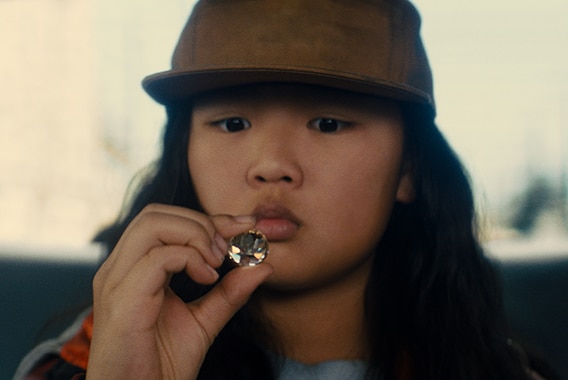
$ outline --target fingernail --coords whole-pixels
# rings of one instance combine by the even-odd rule
[[[209,266],[207,266],[208,270],[212,275],[212,279],[213,277],[215,281],[219,278],[219,273],[213,268]]]
[[[217,243],[217,239],[215,239],[215,241],[211,246],[212,251],[214,255],[218,260],[220,262],[224,261],[225,251],[221,249],[218,242]]]
[[[214,238],[216,245],[221,252],[223,257],[227,249],[227,244],[223,237],[221,235],[217,234],[216,233]]]
[[[255,222],[256,220],[257,219],[253,216],[249,215],[241,215],[239,216],[234,216],[233,218],[236,222],[244,224],[250,224]]]

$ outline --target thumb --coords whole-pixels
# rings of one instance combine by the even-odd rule
[[[206,335],[209,347],[212,344],[214,339],[233,316],[248,300],[257,287],[269,277],[273,272],[273,267],[265,263],[254,267],[240,267],[232,270],[208,293],[199,300],[188,305],[194,317],[200,325]]]

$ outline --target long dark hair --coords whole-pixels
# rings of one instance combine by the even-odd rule
[[[526,379],[527,375],[519,356],[508,340],[499,284],[491,266],[480,247],[473,195],[467,174],[457,157],[425,110],[416,105],[404,105],[403,110],[407,154],[413,174],[416,196],[412,203],[395,205],[390,222],[377,248],[372,279],[368,287],[367,301],[369,328],[373,342],[373,361],[387,379],[407,378],[418,379]]]
[[[518,353],[508,342],[499,286],[493,271],[478,242],[473,196],[467,175],[459,160],[435,125],[427,111],[417,105],[403,104],[406,155],[414,177],[416,197],[412,203],[395,205],[388,227],[376,250],[373,272],[366,293],[367,324],[372,344],[369,378],[393,380],[418,379],[430,380],[521,379],[528,378]],[[141,183],[138,190],[116,223],[102,231],[95,239],[106,244],[110,252],[131,220],[149,203],[164,203],[201,210],[192,185],[187,160],[191,106],[190,102],[172,105],[167,108],[168,120],[164,133],[161,157]],[[216,340],[208,354],[199,379],[229,379],[274,378],[273,362],[251,337],[256,336],[249,326],[262,325],[262,321],[253,322],[255,314],[245,307],[229,323]],[[209,289],[194,283],[183,273],[172,278],[171,287],[185,302],[200,297]]]

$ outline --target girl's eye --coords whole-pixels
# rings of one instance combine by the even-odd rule
[[[220,127],[223,131],[230,132],[238,132],[250,128],[250,122],[245,119],[237,117],[234,117],[225,119],[215,122],[214,124]]]
[[[334,133],[349,127],[351,123],[331,118],[317,118],[310,122],[310,127],[319,131],[323,133]]]

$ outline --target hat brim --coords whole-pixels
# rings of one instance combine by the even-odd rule
[[[162,104],[166,105],[183,101],[202,93],[213,90],[241,85],[263,83],[293,83],[323,86],[370,95],[423,104],[433,108],[433,101],[428,94],[415,88],[404,86],[399,83],[384,81],[378,81],[374,78],[353,76],[348,73],[341,73],[311,72],[287,68],[280,68],[258,69],[244,68],[228,69],[224,68],[204,71],[181,71],[171,70],[151,75],[145,78],[142,83],[144,88],[153,99]]]

